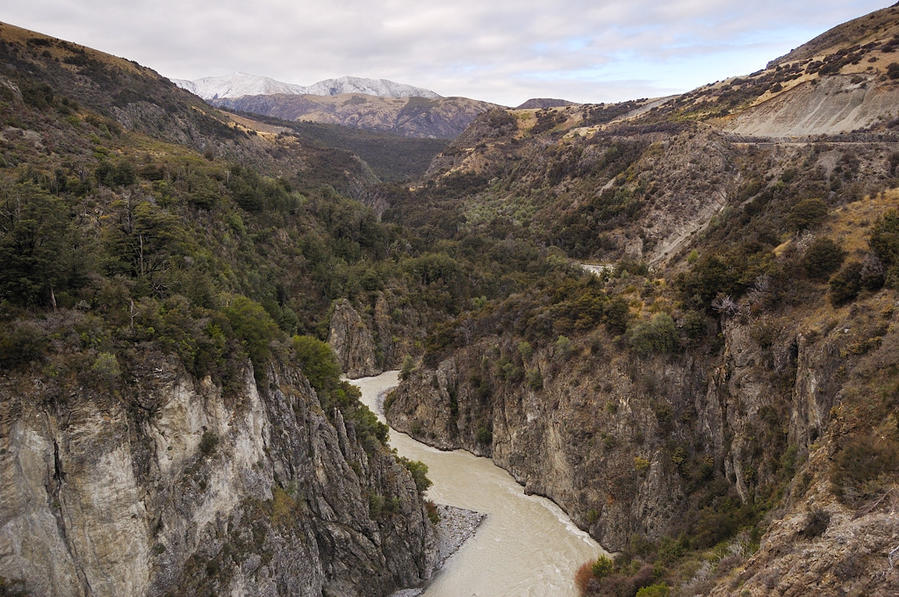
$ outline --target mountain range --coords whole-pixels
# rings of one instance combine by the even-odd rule
[[[391,98],[407,98],[411,97],[438,98],[442,96],[430,90],[387,80],[346,76],[319,81],[309,86],[282,82],[268,77],[239,72],[228,75],[204,77],[196,80],[170,79],[177,85],[207,100],[227,98],[238,98],[244,96],[282,94],[331,96],[349,93],[354,93]]]

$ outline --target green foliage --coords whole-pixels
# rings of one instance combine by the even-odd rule
[[[48,345],[49,341],[45,332],[39,325],[30,321],[16,321],[9,324],[0,325],[0,364],[5,368],[11,369],[18,366],[23,365],[40,358]]]
[[[634,322],[627,329],[627,339],[630,346],[637,354],[644,356],[653,353],[662,353],[674,351],[678,344],[677,328],[671,316],[666,313],[656,313],[649,322]]]
[[[534,391],[538,391],[543,388],[544,381],[541,372],[537,368],[528,370],[527,375],[527,382],[530,389]]]
[[[301,370],[313,387],[318,391],[330,390],[337,385],[341,372],[340,365],[335,354],[329,345],[311,336],[294,336],[291,343],[293,352],[299,363]]]
[[[117,358],[114,354],[107,352],[101,352],[97,357],[92,365],[91,370],[101,378],[107,381],[111,381],[117,379],[121,374],[121,370]]]
[[[265,362],[271,354],[270,343],[279,336],[279,329],[271,317],[260,304],[246,297],[238,295],[232,297],[228,306],[224,308],[224,313],[228,320],[234,333],[239,338],[259,375]]]
[[[821,199],[815,198],[807,198],[796,203],[790,211],[787,219],[788,223],[793,229],[800,230],[810,229],[820,224],[826,219],[828,212],[828,207]]]
[[[428,489],[432,485],[432,481],[427,476],[428,469],[427,465],[420,461],[412,460],[402,457],[398,457],[398,460],[411,474],[417,490],[421,493]]]
[[[886,280],[887,285],[893,288],[899,288],[899,210],[890,210],[877,220],[872,228],[869,243],[872,250],[887,269]]]
[[[741,285],[740,274],[733,264],[716,255],[699,257],[688,273],[680,275],[676,281],[688,303],[698,309],[710,310],[713,300],[720,295],[737,296],[741,291]]]
[[[832,277],[829,283],[830,289],[830,300],[834,306],[840,306],[856,298],[862,287],[862,264],[858,262],[854,261],[846,264],[841,268],[839,272]]]
[[[662,583],[658,583],[637,589],[636,597],[668,597],[671,591],[669,586],[663,582]]]
[[[415,362],[411,355],[406,354],[404,357],[402,362],[400,374],[399,376],[401,380],[405,380],[409,378],[415,366]]]
[[[840,267],[845,257],[845,252],[837,243],[830,239],[825,237],[816,238],[804,253],[802,260],[802,265],[806,273],[810,278],[817,279],[825,279]]]
[[[594,577],[599,578],[603,578],[614,572],[614,562],[609,558],[605,556],[600,556],[592,563],[592,572]]]
[[[69,214],[64,202],[29,183],[15,185],[0,196],[0,264],[0,299],[6,299],[24,305],[51,306],[53,293],[79,287],[83,283],[82,260],[77,240],[74,236]]]

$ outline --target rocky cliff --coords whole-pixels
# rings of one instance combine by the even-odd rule
[[[733,491],[745,508],[762,508],[771,523],[758,552],[744,563],[741,556],[728,561],[735,571],[712,582],[710,569],[697,572],[696,593],[705,593],[717,585],[716,594],[730,594],[740,585],[752,595],[798,594],[812,585],[831,595],[841,587],[853,587],[865,594],[878,591],[896,573],[888,567],[887,554],[895,541],[895,476],[850,505],[832,480],[847,437],[861,426],[854,411],[860,386],[890,392],[891,383],[872,377],[872,367],[894,370],[899,328],[893,292],[883,291],[861,306],[831,312],[823,307],[782,317],[731,316],[722,321],[722,350],[716,355],[690,349],[679,355],[638,358],[617,347],[614,339],[597,332],[571,345],[560,343],[523,355],[508,337],[484,338],[431,368],[417,369],[387,400],[387,418],[393,427],[444,450],[461,447],[492,458],[530,491],[550,497],[611,551],[632,548],[635,536],[658,540],[685,532],[694,545],[715,545],[729,521],[718,497]],[[813,514],[824,521],[822,529],[807,530]],[[884,436],[896,435],[894,420],[889,418]]]
[[[435,556],[434,533],[410,475],[380,445],[365,445],[337,410],[329,419],[302,373],[271,362],[258,384],[248,364],[228,388],[188,375],[174,359],[149,352],[128,367],[124,383],[98,381],[94,384],[29,375],[4,376],[0,388],[0,495],[0,577],[21,582],[32,595],[172,595],[176,594],[287,595],[385,595],[400,587],[419,584],[430,576]]]

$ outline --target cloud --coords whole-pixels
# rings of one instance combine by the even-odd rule
[[[302,84],[345,74],[385,78],[431,88],[444,95],[462,95],[514,105],[532,96],[563,97],[578,101],[609,101],[670,93],[752,70],[836,24],[883,6],[879,2],[826,0],[783,3],[770,0],[688,0],[612,2],[572,0],[551,3],[528,0],[458,0],[453,3],[401,0],[335,0],[329,3],[282,0],[202,2],[198,0],[136,0],[130,1],[10,0],[2,18],[10,22],[136,60],[168,76],[191,79],[241,70]]]

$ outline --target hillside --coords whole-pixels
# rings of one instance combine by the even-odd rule
[[[450,139],[460,134],[476,116],[493,107],[490,103],[464,98],[386,98],[352,93],[332,96],[304,95],[261,95],[209,100],[214,105],[232,110],[274,117],[289,121],[296,120],[355,127],[410,137],[425,138]]]
[[[545,261],[522,259],[522,279],[534,274],[529,290],[475,306],[432,332],[423,354],[386,405],[391,425],[441,449],[461,448],[492,457],[531,492],[551,497],[607,549],[620,552],[614,562],[587,563],[577,579],[584,595],[632,595],[651,584],[677,595],[889,594],[899,580],[887,556],[895,544],[894,510],[899,488],[899,434],[894,415],[899,394],[896,235],[899,228],[899,154],[890,45],[899,14],[890,7],[842,31],[836,43],[818,44],[810,58],[781,61],[762,72],[713,84],[673,98],[528,110],[493,110],[481,116],[434,161],[425,181],[410,193],[394,195],[384,219],[461,239],[486,238],[551,247]],[[857,103],[849,88],[863,85],[866,96]],[[765,108],[771,98],[783,97],[778,113]]]

